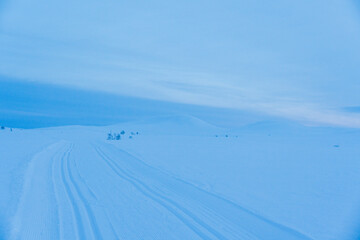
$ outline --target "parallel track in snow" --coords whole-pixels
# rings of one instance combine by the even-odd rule
[[[75,166],[73,162],[70,158],[70,155],[74,145],[71,143],[67,150],[63,153],[61,157],[54,160],[59,162],[53,164],[53,176],[56,174],[56,170],[60,171],[59,174],[61,182],[54,182],[54,176],[53,179],[53,183],[54,187],[58,192],[61,187],[65,188],[66,197],[69,203],[67,207],[71,206],[70,207],[75,229],[77,239],[103,239],[97,223],[96,221],[96,217],[94,213],[82,191],[83,191],[79,186],[81,179],[79,178],[74,178],[74,168]],[[58,211],[60,214],[59,219],[59,223],[61,229],[64,224],[67,224],[65,219],[61,219],[61,215],[65,213],[61,211],[66,211],[69,209],[59,209]],[[66,238],[66,230],[60,229],[60,236],[61,240]],[[64,196],[59,193],[56,193],[58,203],[60,196],[63,198]],[[88,224],[90,227],[85,226]]]
[[[309,240],[310,238],[294,230],[282,225],[278,224],[260,216],[260,217],[240,207],[213,194],[208,193],[193,186],[164,174],[140,162],[140,160],[129,154],[118,149],[113,158],[106,154],[102,148],[94,146],[98,154],[105,162],[119,177],[133,185],[138,191],[167,210],[179,219],[184,224],[202,239],[273,239],[271,235],[280,236],[284,239],[292,239],[297,240],[304,239]]]
[[[147,197],[156,202],[173,214],[181,221],[203,239],[214,239],[214,237],[217,239],[227,239],[223,235],[212,228],[200,219],[194,215],[189,211],[172,200],[157,192],[152,189],[144,183],[130,175],[130,174],[119,167],[115,161],[114,161],[98,148],[96,150],[98,153],[105,161],[112,170],[121,178],[132,184],[136,189],[142,193]],[[213,236],[208,236],[210,232]]]
[[[60,141],[41,152],[34,157],[26,176],[27,180],[22,198],[14,223],[13,239],[132,239],[137,238],[164,239],[168,236],[180,239],[185,236],[195,239],[210,240],[214,239],[225,240],[229,239],[254,240],[282,239],[291,240],[310,240],[310,238],[292,229],[267,219],[217,195],[209,192],[183,180],[161,171],[147,164],[140,159],[121,149],[110,144],[71,143],[66,141]],[[173,228],[182,230],[176,233],[171,232]],[[146,221],[154,217],[154,223]],[[141,232],[143,227],[150,231]],[[42,225],[34,224],[34,219]],[[136,224],[139,218],[140,225]],[[164,224],[167,219],[171,220]]]

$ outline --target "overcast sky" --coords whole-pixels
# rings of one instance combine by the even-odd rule
[[[343,111],[343,108],[360,106],[360,11],[356,0],[272,0],[195,1],[153,0],[146,1],[128,0],[73,0],[4,0],[0,5],[0,75],[31,81],[59,84],[132,96],[186,103],[251,110],[309,122],[360,127],[360,113]]]

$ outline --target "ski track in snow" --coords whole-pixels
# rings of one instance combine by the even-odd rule
[[[82,193],[78,185],[74,179],[71,169],[69,167],[70,160],[69,156],[73,146],[65,153],[61,159],[61,177],[64,188],[65,187],[68,199],[70,201],[75,220],[76,228],[77,235],[79,239],[87,239],[86,233],[86,229],[84,225],[86,221],[90,225],[90,230],[92,239],[101,239],[100,231],[99,231],[94,214],[92,210],[87,203],[85,198]]]
[[[172,213],[197,234],[203,239],[211,239],[207,235],[188,220],[186,218],[186,216],[193,219],[197,223],[206,230],[214,235],[219,239],[224,239],[226,238],[215,230],[210,227],[197,218],[188,211],[176,203],[169,199],[154,191],[142,182],[133,177],[123,170],[116,165],[116,163],[107,156],[99,149],[97,149],[99,154],[105,161],[114,171],[120,177],[125,180],[129,182],[138,190],[146,196],[154,201],[158,203]],[[186,215],[185,217],[182,213]]]
[[[23,193],[13,223],[13,228],[11,239],[129,239],[120,232],[119,223],[114,220],[114,216],[121,215],[121,211],[113,212],[116,207],[115,202],[110,203],[115,206],[107,206],[104,202],[101,187],[102,182],[98,181],[95,188],[89,185],[88,175],[82,173],[83,169],[79,164],[90,159],[76,158],[72,151],[81,151],[75,143],[61,141],[40,152],[32,159],[26,175]],[[112,181],[104,184],[115,186],[125,181],[133,190],[125,194],[136,199],[140,194],[153,205],[162,208],[164,213],[176,219],[176,224],[183,224],[193,235],[192,239],[242,239],[246,240],[265,239],[286,239],[290,240],[311,239],[311,238],[297,231],[267,219],[217,195],[206,191],[194,185],[156,169],[129,153],[110,144],[102,143],[88,143],[88,150],[96,153],[92,158],[100,177],[108,171],[112,171],[114,175],[107,175]],[[104,196],[112,200],[116,202],[115,196]],[[167,239],[159,236],[156,238]]]
[[[167,173],[153,167],[147,164],[143,161],[129,152],[123,149],[116,149],[119,151],[123,152],[128,155],[136,162],[154,171],[167,176],[167,177],[179,182],[183,184],[184,187],[189,187],[194,189],[198,192],[206,195],[211,198],[214,198],[227,205],[231,205],[231,207],[238,209],[238,210],[258,219],[258,220],[262,221],[271,225],[275,228],[278,228],[290,233],[300,236],[301,239],[311,239],[310,237],[303,234],[295,230],[283,225],[268,219],[245,208],[240,206],[237,204],[214,193],[209,192],[193,184],[183,180],[175,176],[173,176]],[[208,208],[204,206],[202,207],[206,208],[210,212],[214,211],[212,208]],[[216,218],[224,218],[217,214]],[[167,190],[172,191],[171,188]],[[183,195],[186,196],[186,194]]]
[[[153,200],[168,210],[177,217],[203,239],[312,239],[292,229],[257,215],[231,202],[185,182],[164,174],[157,170],[145,164],[140,160],[125,151],[117,149],[119,155],[122,153],[122,161],[118,157],[113,159],[107,155],[99,147],[95,147],[98,153],[117,174],[120,177],[132,183],[134,187]],[[150,176],[147,182],[134,175],[135,171],[143,176]],[[125,162],[136,165],[131,169],[127,169],[126,164],[120,166],[120,162]],[[151,182],[153,186],[148,185]]]

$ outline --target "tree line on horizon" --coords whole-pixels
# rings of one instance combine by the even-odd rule
[[[113,133],[110,131],[107,136],[107,140],[121,140],[123,136],[124,138],[126,133],[123,129],[120,133]],[[139,135],[139,132],[131,132],[129,136],[130,139],[132,139],[134,135]]]

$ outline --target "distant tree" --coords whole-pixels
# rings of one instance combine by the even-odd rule
[[[136,135],[139,135],[139,132],[136,132]]]
[[[124,135],[125,133],[125,131],[123,129],[121,132],[121,135]]]
[[[116,134],[116,135],[115,139],[118,140],[122,139],[121,138],[121,135],[120,134]]]
[[[130,136],[129,135],[129,139],[132,139],[134,137]]]
[[[1,126],[1,130],[4,130],[6,128],[3,126]]]
[[[225,135],[226,139],[228,136],[229,135]]]
[[[112,133],[108,133],[107,141],[108,140],[113,140],[113,136]]]

